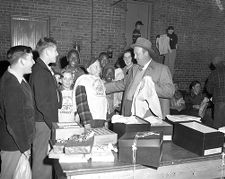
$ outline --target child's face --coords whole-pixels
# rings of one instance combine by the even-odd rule
[[[64,74],[63,72],[62,83],[63,87],[66,89],[70,89],[73,82],[73,77],[71,73],[65,72]]]
[[[114,75],[113,70],[114,69],[108,68],[106,72],[105,79],[107,82],[111,82],[114,78]]]
[[[137,26],[136,24],[136,29],[139,30],[141,29],[141,25],[139,23]]]

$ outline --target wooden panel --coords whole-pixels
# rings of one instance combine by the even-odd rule
[[[11,42],[12,46],[19,45],[24,45],[29,46],[33,49],[35,49],[36,44],[39,39],[45,36],[48,36],[49,32],[48,31],[48,19],[33,18],[21,17],[12,17],[11,22]]]

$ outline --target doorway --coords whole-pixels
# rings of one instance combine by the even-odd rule
[[[126,24],[126,29],[125,33],[126,41],[126,48],[127,48],[131,45],[132,41],[132,33],[135,27],[135,23],[140,20],[141,21],[142,21],[144,25],[142,26],[141,31],[142,37],[149,39],[150,39],[151,29],[151,25],[152,7],[152,3],[144,2],[130,1],[128,2],[127,3]]]

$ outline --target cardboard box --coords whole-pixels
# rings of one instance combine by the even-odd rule
[[[150,131],[151,124],[147,121],[143,120],[145,119],[138,118],[139,122],[140,123],[135,124],[131,124],[117,123],[113,123],[112,126],[112,130],[116,133],[118,134],[118,138],[119,138],[124,134],[128,132],[137,132]]]
[[[73,122],[69,122],[67,123],[52,123],[52,132],[51,130],[52,134],[51,139],[54,140],[66,140],[72,136],[75,135],[79,135],[83,133],[84,132],[84,128],[77,124],[78,123]]]
[[[179,122],[187,122],[194,121],[201,122],[201,117],[198,117],[186,115],[167,115],[166,117],[166,121],[167,121],[172,124]]]
[[[140,164],[157,168],[160,164],[162,153],[161,154],[162,148],[162,132],[134,132],[130,133],[127,133],[122,136],[119,140],[119,146],[118,144],[119,152],[119,161],[133,164],[134,160],[133,155],[135,151],[131,149],[134,149],[134,143],[135,137],[137,134],[144,137],[138,137],[136,145],[136,164]]]
[[[151,124],[151,128],[150,131],[162,131],[163,133],[163,141],[172,141],[173,129],[173,125],[168,123],[169,122],[164,121],[160,124],[156,123],[157,124]]]
[[[114,144],[118,143],[117,142],[117,134],[114,132],[106,128],[93,128],[89,129],[89,130],[94,132],[94,141],[93,145],[108,145],[109,143]]]
[[[172,137],[173,143],[186,149],[201,156],[204,156],[214,154],[218,154],[222,152],[224,140],[224,136],[223,133],[222,133],[217,130],[207,126],[195,121],[191,121],[193,122],[175,123],[174,122],[174,126],[173,139]]]

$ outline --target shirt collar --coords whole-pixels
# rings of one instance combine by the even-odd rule
[[[47,64],[40,58],[39,58],[45,65],[50,71],[53,76],[54,74],[54,73],[51,67]]]
[[[8,72],[15,76],[21,85],[22,80],[26,81],[23,76],[22,76],[19,74],[9,66],[8,68]]]
[[[152,60],[151,58],[150,61],[146,63],[142,69],[142,70],[146,70],[148,66]]]

